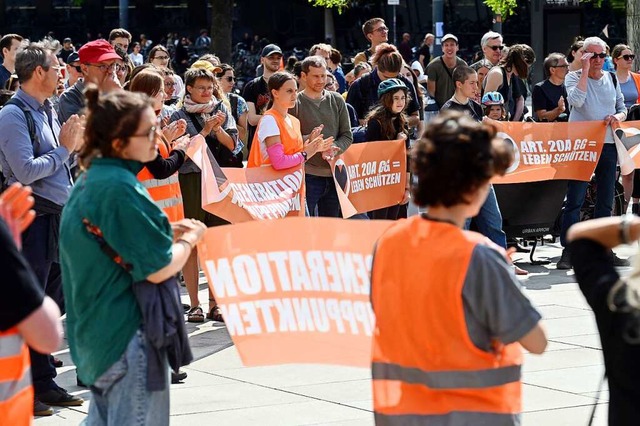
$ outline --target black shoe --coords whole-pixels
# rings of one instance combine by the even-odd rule
[[[179,370],[177,374],[173,371],[171,371],[171,383],[174,384],[180,383],[183,380],[187,378],[187,373],[182,370]]]
[[[626,267],[630,266],[630,263],[628,259],[624,259],[620,258],[613,252],[611,252],[612,259],[613,261],[613,265],[617,267]]]
[[[564,248],[560,259],[557,263],[556,269],[561,270],[568,270],[572,268],[569,251],[567,248]]]
[[[34,399],[34,416],[50,416],[54,414],[54,411],[50,406],[43,403],[36,397]]]
[[[70,394],[65,390],[59,387],[49,390],[45,392],[37,394],[36,397],[43,403],[48,405],[59,406],[80,406],[83,404],[84,400],[81,398]]]
[[[63,366],[64,365],[62,360],[58,359],[60,358],[53,357],[53,363],[54,367],[59,368]]]

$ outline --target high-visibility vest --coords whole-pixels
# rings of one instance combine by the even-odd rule
[[[638,92],[638,97],[635,103],[640,103],[640,74],[638,73],[630,72],[631,77],[633,80],[635,84],[636,88]]]
[[[280,139],[286,155],[292,155],[302,151],[304,147],[301,133],[299,120],[295,117],[289,114],[292,125],[287,124],[284,117],[280,113],[270,108],[264,115],[269,115],[275,118],[280,134]],[[258,135],[259,126],[263,123],[261,119],[255,132],[250,152],[248,158],[247,167],[259,167],[271,164],[270,159],[263,157],[263,144],[260,143]]]
[[[418,215],[393,225],[378,241],[372,269],[371,299],[376,318],[372,359],[372,381],[376,423],[386,425],[429,424],[429,420],[452,420],[451,424],[482,424],[491,425],[514,424],[514,419],[521,411],[521,374],[522,354],[519,342],[506,345],[493,341],[493,352],[487,352],[476,347],[469,336],[465,320],[462,292],[473,250],[484,237],[478,234],[461,230],[452,224],[427,220]]]
[[[19,426],[32,424],[33,418],[33,410],[34,392],[31,384],[30,357],[28,349],[16,326],[6,331],[0,333],[0,425],[14,425]]]
[[[149,192],[156,205],[163,210],[168,217],[170,222],[174,222],[185,218],[184,217],[183,202],[177,172],[168,178],[162,179],[155,179],[149,170],[145,167],[138,173],[137,177]],[[158,145],[160,155],[164,158],[168,158],[169,154],[169,149],[166,142],[162,141]]]

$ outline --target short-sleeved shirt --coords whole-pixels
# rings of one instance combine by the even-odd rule
[[[26,260],[19,251],[13,240],[7,224],[0,218],[0,269],[3,275],[0,281],[0,291],[2,295],[0,299],[0,331],[5,331],[20,323],[42,305],[44,293],[39,284],[37,279]]]
[[[262,115],[266,112],[270,98],[270,96],[267,83],[263,77],[259,76],[247,83],[243,90],[242,96],[247,103],[254,103],[256,114]],[[248,127],[248,139],[250,145],[257,127],[249,124]]]
[[[568,107],[567,93],[564,84],[558,85],[553,84],[548,80],[538,83],[533,87],[532,94],[532,102],[533,114],[537,116],[536,111],[541,110],[550,111],[558,107],[558,102],[561,96],[565,101],[565,106]]]
[[[442,106],[441,111],[449,110],[453,110],[462,112],[466,113],[473,119],[477,121],[482,121],[483,113],[482,106],[470,98],[467,103],[461,104],[451,98]]]
[[[166,215],[158,208],[136,176],[142,168],[142,163],[111,158],[95,158],[87,172],[81,175],[62,214],[60,230],[60,259],[67,314],[67,333],[72,356],[82,381],[90,385],[114,363],[120,358],[134,334],[141,324],[141,313],[132,289],[133,283],[141,281],[169,264],[172,257],[172,231]],[[118,265],[101,247],[98,241],[87,230],[83,222],[85,218],[92,224],[99,227],[107,244],[126,262],[132,265],[130,273]]]
[[[636,104],[639,97],[638,88],[633,78],[628,78],[626,82],[623,83],[619,83],[622,93],[624,97],[624,103],[626,108],[629,109],[632,105]]]
[[[424,56],[423,63],[420,64],[425,70],[431,60],[431,51],[429,47],[429,46],[423,44],[419,49],[417,53],[419,59],[420,56]]]
[[[609,407],[609,424],[619,426],[637,425],[640,417],[640,364],[640,345],[627,343],[623,336],[631,318],[631,314],[614,313],[608,308],[607,295],[619,278],[611,259],[610,250],[594,241],[587,239],[580,239],[572,242],[569,246],[576,279],[583,294],[594,313],[600,336],[610,392]]]
[[[440,108],[448,100],[452,97],[455,92],[455,84],[452,75],[455,68],[462,65],[467,65],[465,61],[458,57],[456,57],[456,65],[452,68],[448,68],[445,64],[441,56],[440,56],[433,59],[428,65],[426,69],[426,73],[429,80],[435,82],[436,88],[434,97]]]

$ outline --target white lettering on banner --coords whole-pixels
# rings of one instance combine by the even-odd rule
[[[401,181],[401,173],[390,173],[375,175],[359,179],[351,180],[351,193],[355,193],[367,189],[372,189],[384,186],[399,184]]]
[[[261,293],[308,291],[319,291],[331,293],[364,294],[368,296],[370,289],[369,277],[371,270],[372,256],[359,253],[328,251],[280,251],[276,252],[260,253],[249,255],[245,254],[230,258],[219,258],[215,260],[207,260],[205,263],[216,297],[234,297],[240,294],[253,295]]]
[[[589,141],[586,139],[577,139],[573,142],[569,139],[563,140],[551,140],[547,141],[547,149],[542,141],[520,141],[520,153],[543,154],[550,152],[552,153],[557,152],[569,152],[573,150],[577,152],[586,149],[587,145],[595,145],[595,141]],[[541,164],[539,163],[529,163],[532,164]]]
[[[281,299],[266,299],[236,303],[221,303],[220,307],[228,331],[231,335],[238,336],[280,332],[317,332],[326,333],[334,329],[341,334],[349,333],[353,335],[363,334],[371,337],[374,321],[374,314],[368,301],[341,300],[334,298],[283,298]]]

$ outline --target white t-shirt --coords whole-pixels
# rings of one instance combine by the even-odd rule
[[[134,66],[139,66],[143,64],[144,60],[143,55],[139,53],[138,54],[134,53],[130,53],[129,56]]]
[[[264,115],[260,120],[257,133],[260,144],[260,148],[263,160],[269,159],[268,158],[267,148],[265,142],[266,138],[273,136],[280,136],[280,131],[276,121],[274,117],[270,115]],[[294,127],[292,121],[289,115],[286,115],[285,121],[290,127]]]

